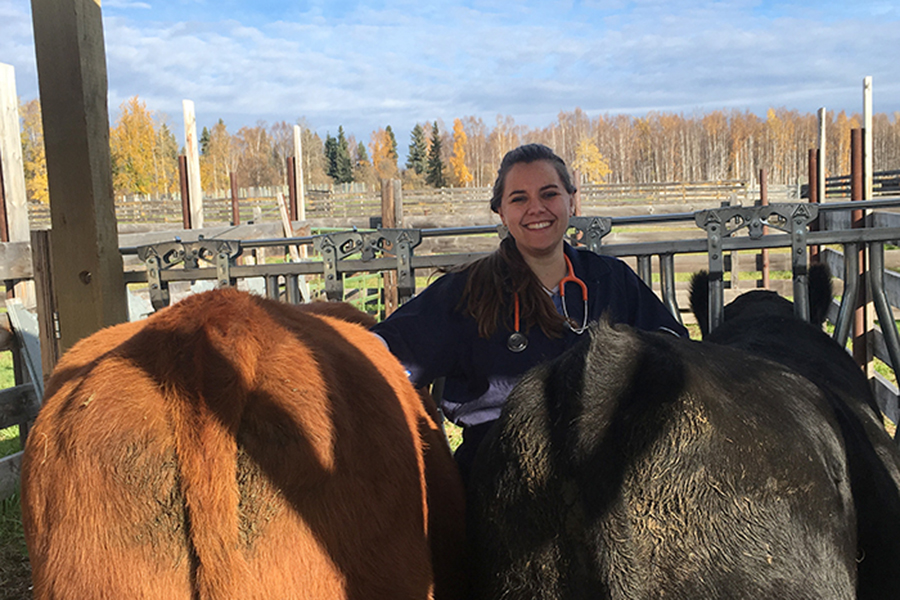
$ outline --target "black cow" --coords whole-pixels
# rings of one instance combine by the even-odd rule
[[[856,518],[859,598],[900,598],[900,582],[896,574],[900,572],[900,453],[884,429],[882,417],[865,376],[847,352],[821,329],[832,295],[830,272],[825,265],[814,265],[809,271],[810,311],[811,324],[794,317],[792,303],[770,291],[756,290],[741,295],[725,308],[724,322],[711,333],[707,331],[708,315],[708,276],[703,272],[694,275],[691,288],[691,305],[703,332],[705,341],[741,349],[785,365],[816,384],[824,395],[839,426],[845,447]]]
[[[871,466],[856,458],[843,422],[855,411],[837,412],[833,396],[788,367],[743,350],[600,323],[591,328],[582,343],[554,361],[529,372],[511,395],[500,419],[478,451],[469,488],[469,527],[474,546],[476,586],[483,598],[664,598],[685,599],[708,598],[856,598],[858,561],[870,560],[858,554],[853,469],[887,470],[883,463]],[[891,587],[896,568],[882,571],[883,585]]]

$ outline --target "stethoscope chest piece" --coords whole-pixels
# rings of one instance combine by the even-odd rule
[[[521,352],[527,347],[528,343],[527,337],[523,333],[516,331],[508,336],[507,346],[509,350],[516,353]]]

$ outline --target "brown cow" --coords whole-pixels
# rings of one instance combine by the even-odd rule
[[[22,473],[22,510],[37,599],[134,598],[204,598],[414,599],[462,597],[465,593],[462,483],[446,444],[400,366],[379,340],[353,321],[366,318],[343,307],[308,305],[300,308],[226,289],[195,295],[140,322],[111,327],[83,340],[62,358],[47,386],[47,399],[27,442]]]

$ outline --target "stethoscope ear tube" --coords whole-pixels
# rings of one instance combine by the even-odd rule
[[[580,335],[588,328],[588,313],[589,307],[587,286],[583,281],[575,276],[573,266],[569,257],[564,254],[564,258],[567,266],[567,274],[559,283],[559,291],[564,317],[567,325],[575,334]],[[580,327],[573,326],[573,322],[568,313],[565,297],[565,285],[569,282],[574,282],[581,288],[584,306],[582,323]],[[518,353],[526,349],[529,340],[520,330],[520,314],[518,293],[514,293],[514,330],[507,339],[507,346],[510,351]]]

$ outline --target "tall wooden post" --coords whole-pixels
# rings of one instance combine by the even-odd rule
[[[305,186],[303,178],[302,139],[302,131],[300,125],[294,125],[293,130],[294,158],[294,174],[297,192],[297,220],[306,221],[305,192]]]
[[[867,377],[871,379],[874,375],[874,371],[868,323],[867,305],[869,296],[866,284],[866,259],[867,253],[864,244],[860,244],[859,253],[859,283],[856,310],[854,315],[853,332],[853,355],[858,364],[865,370]],[[863,189],[862,130],[857,128],[851,130],[851,201],[863,200]],[[851,228],[865,228],[865,212],[862,208],[851,212]]]
[[[18,97],[16,93],[14,68],[10,65],[0,64],[0,181],[2,181],[8,230],[8,242],[30,241],[30,231],[23,163],[18,104]]]
[[[288,189],[288,211],[291,222],[298,220],[298,202],[296,180],[295,157],[290,156],[286,158],[286,166]]]
[[[178,155],[179,176],[181,199],[182,219],[183,229],[187,230],[191,228],[191,218],[190,187],[188,176],[188,158],[184,155]]]
[[[827,201],[826,186],[826,159],[827,155],[826,150],[826,122],[827,112],[825,107],[821,107],[818,111],[818,153],[817,176],[816,174],[819,203]]]
[[[57,302],[60,351],[65,351],[80,339],[104,327],[128,320],[122,256],[119,251],[111,172],[107,99],[108,92],[101,9],[97,0],[31,0],[50,197],[52,233],[52,279]]]
[[[582,179],[581,172],[576,169],[573,173],[573,179],[576,190],[573,196],[574,214],[576,216],[582,216],[582,199],[581,195]]]
[[[194,103],[189,100],[183,100],[183,106],[185,133],[185,153],[187,157],[187,167],[191,220],[191,228],[200,229],[204,228],[202,190],[199,161],[199,143],[197,135],[196,119],[194,109]]]
[[[872,103],[872,76],[866,76],[863,82],[863,184],[863,200],[869,200],[873,198],[873,126]]]
[[[809,149],[808,158],[808,199],[809,203],[816,203],[820,202],[820,193],[818,183],[818,176],[819,151],[816,149]],[[811,245],[809,248],[809,260],[810,264],[815,264],[819,262],[819,245]],[[810,224],[809,231],[819,231],[820,217]]]
[[[239,196],[236,175],[234,172],[230,172],[229,175],[231,199],[232,211],[232,225],[236,226],[240,225]]]
[[[382,214],[382,228],[395,228],[402,227],[402,208],[400,180],[381,179]],[[386,271],[383,276],[384,296],[384,307],[385,317],[389,316],[399,305],[396,271]]]
[[[770,285],[770,259],[768,249],[764,248],[760,252],[759,258],[760,260],[761,284],[763,289],[769,289]],[[760,191],[760,206],[768,206],[769,202],[767,192],[767,173],[765,169],[760,169],[759,175]],[[768,234],[768,227],[763,225],[763,235]]]

